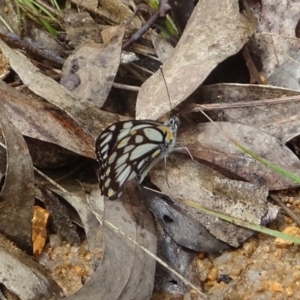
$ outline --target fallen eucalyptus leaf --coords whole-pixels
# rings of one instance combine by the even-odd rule
[[[25,142],[20,132],[15,127],[10,120],[10,117],[1,102],[0,105],[0,123],[6,144],[7,158],[6,176],[3,188],[1,192],[0,213],[0,229],[1,233],[14,242],[23,250],[32,253],[32,249],[31,230],[32,226],[31,221],[33,214],[34,200],[34,178],[32,161]]]
[[[100,298],[104,300],[117,299],[150,299],[152,293],[155,267],[155,261],[125,237],[117,232],[108,224],[113,224],[115,229],[119,228],[130,237],[148,249],[150,252],[155,253],[156,247],[156,239],[150,214],[144,208],[137,213],[135,208],[125,200],[129,198],[129,194],[125,190],[122,196],[122,200],[110,201],[105,201],[105,209],[104,218],[105,222],[104,231],[104,252],[102,260],[100,264],[90,280],[76,293],[66,298],[68,300],[75,300],[96,299]],[[99,209],[94,201],[92,209],[95,212],[101,222],[104,220],[98,214]],[[134,220],[134,214],[138,214],[141,221],[143,226],[139,226]],[[135,193],[130,197],[132,198],[139,193]]]
[[[299,108],[299,91],[270,86],[258,85],[224,84],[215,84],[217,85],[203,86],[200,88],[201,96],[201,101],[205,107],[209,108],[211,103],[214,105],[220,104],[220,109],[210,112],[210,115],[214,121],[223,121],[235,123],[239,123],[247,125],[265,132],[271,135],[285,143],[297,135],[299,135],[300,122],[299,117],[300,113]],[[227,103],[238,104],[242,101],[245,107],[226,108]],[[290,100],[277,104],[282,97],[291,97]],[[295,70],[290,66],[289,71]],[[293,96],[297,96],[298,100],[295,98],[293,101]],[[268,103],[263,103],[268,98]],[[274,99],[273,103],[269,101]],[[221,107],[224,103],[224,109]],[[250,100],[252,102],[247,105]],[[218,99],[217,104],[215,99]]]
[[[65,24],[67,37],[69,45],[73,46],[76,49],[83,43],[89,40],[100,43],[101,39],[99,35],[100,26],[96,23],[87,11],[77,11],[70,9],[71,10],[65,9],[64,14]]]
[[[256,154],[276,165],[296,175],[300,175],[300,163],[298,159],[289,148],[273,137],[263,132],[242,124],[225,122],[199,124],[187,128],[179,134],[179,138],[182,143],[187,146],[194,158],[200,159],[213,164],[215,168],[229,176],[236,178],[241,178],[254,184],[263,185],[267,186],[271,190],[278,190],[298,186],[291,180],[286,178],[262,164],[239,149],[225,135],[236,141]]]
[[[106,43],[100,44],[90,41],[84,44],[74,53],[68,57],[64,64],[62,77],[60,83],[69,90],[73,92],[84,101],[88,101],[89,102],[97,107],[101,108],[106,100],[110,91],[120,64],[121,53],[123,37],[125,29],[125,25],[121,25],[109,29],[111,33],[110,39]]]
[[[178,244],[166,233],[162,227],[158,224],[157,228],[158,242],[158,254],[170,267],[174,269],[187,279],[193,281],[192,263],[193,259],[197,256],[197,252],[192,251]],[[162,291],[179,294],[184,294],[188,292],[189,288],[176,276],[166,268],[158,264],[157,266],[155,282],[155,291],[160,292]]]
[[[75,95],[59,84],[51,78],[42,74],[39,69],[34,66],[25,56],[9,48],[4,42],[0,40],[0,46],[5,56],[9,57],[10,64],[26,86],[36,94],[50,102],[63,111],[77,123],[86,133],[89,137],[96,138],[102,130],[112,123],[122,120],[125,120],[126,118],[96,109],[92,106],[80,101],[80,98]],[[92,149],[94,148],[94,143],[86,145]]]
[[[264,186],[260,186],[245,182],[233,181],[225,178],[221,175],[207,167],[201,165],[195,161],[185,158],[181,155],[173,153],[169,157],[167,162],[168,180],[170,188],[166,185],[164,169],[160,166],[155,167],[151,173],[151,181],[158,186],[161,191],[166,194],[180,207],[209,230],[215,237],[235,247],[237,247],[244,241],[252,235],[253,231],[246,229],[240,227],[221,220],[213,216],[208,215],[184,204],[180,199],[186,199],[209,209],[219,211],[223,213],[225,209],[228,214],[237,216],[240,219],[246,219],[261,224],[263,218],[269,210],[275,208],[267,206],[267,200],[268,188]]]
[[[257,30],[255,35],[250,40],[248,44],[249,50],[256,59],[256,64],[260,66],[260,70],[263,76],[267,78],[277,69],[279,65],[289,59],[288,55],[292,54],[299,49],[299,43],[295,36],[296,25],[299,19],[298,14],[300,7],[299,1],[290,1],[285,3],[280,0],[263,0],[260,2],[253,1],[248,3],[251,10],[257,21]],[[297,66],[294,62],[293,68]],[[282,87],[287,85],[278,85]],[[285,19],[285,23],[281,21]]]
[[[55,300],[62,299],[63,293],[61,288],[51,279],[47,276],[41,266],[29,256],[17,248],[0,234],[0,281],[7,289],[11,291],[19,297],[18,299],[27,300]]]
[[[147,204],[157,220],[164,229],[176,243],[189,249],[200,252],[219,253],[228,248],[227,244],[215,238],[203,225],[193,218],[186,212],[182,210],[177,206],[170,199],[166,199],[166,197],[145,188],[143,192]]]
[[[204,80],[217,65],[228,57],[238,52],[248,40],[254,31],[255,27],[254,21],[239,12],[239,6],[238,1],[222,2],[216,0],[198,1],[187,24],[184,32],[174,51],[173,55],[164,63],[163,72],[166,82],[165,84],[160,69],[144,83],[141,88],[138,95],[136,107],[136,115],[137,119],[156,119],[171,109],[167,91],[167,88],[169,92],[173,108],[187,98]]]
[[[93,158],[95,156],[94,151],[94,138],[89,134],[71,118],[64,112],[58,109],[51,104],[44,101],[38,100],[29,95],[26,95],[12,88],[3,82],[0,82],[0,97],[1,101],[8,112],[13,123],[21,132],[24,135],[43,141],[55,144],[79,154],[85,156]]]

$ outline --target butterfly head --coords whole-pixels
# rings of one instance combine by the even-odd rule
[[[174,147],[176,140],[178,127],[180,123],[179,120],[180,119],[176,116],[177,117],[173,117],[168,120],[162,125],[158,127],[161,130],[165,133],[165,139],[164,141],[167,148],[173,145]],[[168,152],[170,152],[169,150]]]

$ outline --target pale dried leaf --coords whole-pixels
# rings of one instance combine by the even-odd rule
[[[106,10],[118,19],[118,22],[115,22],[118,24],[129,21],[132,16],[133,16],[133,12],[124,4],[124,1],[116,0],[98,0],[99,4],[102,8]],[[135,16],[132,21],[129,27],[131,29],[138,29],[142,26],[142,22],[141,19],[136,16]]]
[[[157,56],[162,63],[163,63],[173,55],[174,51],[174,47],[163,37],[162,37],[153,31],[151,31],[151,40]]]
[[[240,14],[239,9],[238,1],[226,1],[221,3],[216,0],[211,0],[207,1],[199,1],[194,10],[183,34],[175,49],[174,53],[165,63],[163,67],[163,71],[173,108],[187,98],[204,80],[213,69],[222,61],[238,52],[247,41],[255,29],[255,24],[244,15]],[[171,109],[165,83],[159,70],[143,84],[138,95],[136,110],[136,115],[137,119],[156,119]]]
[[[65,10],[64,13],[66,31],[68,42],[71,45],[76,49],[81,44],[87,41],[93,41],[98,43],[102,42],[99,33],[100,29],[99,26],[93,19],[87,11],[82,11],[80,12],[69,9],[71,10]],[[86,6],[91,6],[88,4],[86,0]]]
[[[63,111],[59,110],[51,104],[23,94],[19,91],[0,81],[0,98],[3,105],[8,112],[13,123],[20,131],[24,135],[43,141],[55,144],[84,156],[94,158],[94,138],[83,129],[69,116]],[[51,155],[51,150],[49,150],[49,155]]]
[[[114,230],[106,223],[104,227],[104,254],[101,263],[91,279],[77,292],[73,295],[66,298],[67,300],[104,299],[150,299],[152,293],[155,268],[155,261],[125,237]],[[151,215],[143,208],[139,212],[139,220],[143,220],[141,226],[136,223],[134,216],[137,210],[125,200],[129,197],[128,192],[123,192],[123,201],[118,200],[105,202],[105,208],[104,219],[120,229],[128,236],[135,240],[154,254],[156,250],[156,240]],[[97,213],[99,210],[97,206],[97,202],[93,202],[92,210]],[[139,194],[135,191],[134,195]]]
[[[300,90],[299,80],[300,60],[300,52],[298,51],[290,55],[292,59],[286,59],[280,66],[276,68],[272,74],[268,79],[269,84],[296,90]]]
[[[88,101],[89,102],[97,107],[101,108],[106,100],[112,86],[120,64],[121,50],[125,26],[118,26],[108,29],[112,32],[105,44],[98,44],[91,41],[82,45],[77,51],[68,57],[64,64],[61,84],[74,93],[84,101]]]

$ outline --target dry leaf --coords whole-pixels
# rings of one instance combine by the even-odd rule
[[[299,91],[300,89],[298,77],[299,72],[300,52],[298,51],[290,55],[290,58],[288,59],[284,62],[278,67],[275,70],[272,74],[268,79],[269,84],[273,85],[287,88],[297,90]],[[297,46],[299,42],[297,40]],[[288,44],[290,43],[285,43]]]
[[[151,40],[157,56],[162,63],[166,62],[165,61],[171,57],[174,52],[174,47],[163,37],[162,37],[153,31],[151,29]]]
[[[161,191],[169,196],[179,207],[188,212],[190,217],[195,219],[208,229],[215,237],[235,247],[237,247],[244,241],[252,235],[252,231],[229,223],[216,218],[184,204],[180,199],[185,199],[193,202],[203,207],[233,216],[239,219],[246,220],[260,225],[263,221],[265,216],[269,210],[278,212],[278,208],[269,206],[267,202],[268,188],[264,186],[260,186],[245,182],[230,180],[225,178],[216,172],[190,159],[178,154],[173,153],[168,157],[167,164],[167,168],[169,187],[166,182],[164,168],[158,165],[151,173],[151,181],[158,186]],[[277,212],[272,216],[276,216]]]
[[[167,85],[173,108],[187,98],[204,80],[213,69],[222,61],[238,52],[251,36],[255,29],[255,24],[244,15],[240,14],[239,9],[238,1],[226,1],[221,3],[215,0],[199,1],[194,10],[190,18],[183,34],[172,55],[165,63],[163,67],[163,71],[166,81],[166,85],[159,70],[143,84],[138,95],[136,107],[136,115],[137,119],[156,119],[171,109],[166,88]]]
[[[194,158],[200,159],[210,163],[221,172],[227,171],[228,175],[235,176],[235,178],[242,178],[247,181],[255,184],[267,186],[271,190],[279,190],[297,186],[297,184],[274,171],[249,156],[234,145],[224,134],[236,141],[258,155],[268,160],[272,163],[296,175],[300,175],[300,164],[299,159],[295,156],[291,150],[275,138],[263,132],[242,124],[225,122],[216,122],[215,124],[211,123],[199,124],[187,128],[180,134],[178,139],[189,149]]]
[[[5,140],[7,153],[7,162],[5,182],[1,193],[0,212],[0,227],[1,233],[14,242],[22,249],[32,254],[31,225],[34,203],[34,177],[32,161],[25,142],[19,130],[14,126],[10,120],[10,117],[3,105],[0,102],[0,123]]]
[[[299,15],[300,3],[296,1],[290,1],[284,2],[280,0],[263,0],[259,2],[255,1],[249,2],[252,11],[258,22],[257,33],[253,36],[249,42],[249,50],[254,57],[256,57],[257,64],[261,66],[260,68],[264,77],[268,78],[282,63],[289,59],[287,56],[294,53],[299,50],[299,41],[295,37],[296,26],[299,19]],[[281,85],[280,83],[277,85],[292,88],[296,88],[291,86]],[[269,36],[268,33],[274,34]],[[282,20],[286,20],[283,23]],[[286,37],[291,37],[290,39]]]
[[[45,299],[50,300],[57,300],[62,298],[63,294],[62,289],[46,274],[44,270],[32,257],[27,255],[22,251],[14,246],[11,242],[7,240],[0,234],[0,282],[10,291],[17,295],[18,299],[27,300],[37,299],[41,300]]]
[[[26,86],[36,94],[50,102],[66,113],[89,135],[95,138],[98,136],[101,131],[109,125],[115,122],[126,119],[114,114],[113,114],[96,109],[92,106],[80,101],[80,99],[51,78],[42,74],[26,57],[9,48],[4,42],[0,40],[0,45],[5,55],[9,58],[11,67],[13,68]],[[94,143],[86,146],[90,147],[94,147]]]
[[[0,81],[0,97],[3,104],[8,112],[13,123],[21,132],[24,135],[37,139],[55,144],[84,156],[94,158],[94,138],[84,130],[71,118],[64,112],[58,109],[51,104],[23,94]]]
[[[95,22],[87,11],[82,11],[80,12],[72,10],[65,10],[64,13],[65,23],[68,42],[71,45],[76,49],[78,48],[80,44],[84,43],[86,41],[92,41],[100,43],[101,39],[99,33],[100,29],[98,24]]]
[[[147,189],[143,189],[143,194],[149,208],[165,231],[169,234],[176,243],[187,248],[198,252],[215,253],[221,253],[224,249],[228,249],[228,245],[215,238],[203,225],[193,218],[186,212],[182,210],[168,199],[167,201],[166,197]]]
[[[91,279],[77,292],[73,295],[66,298],[67,300],[104,299],[133,299],[137,300],[144,299],[150,299],[152,293],[155,268],[155,261],[125,237],[112,229],[109,225],[105,224],[104,229],[104,239],[105,249],[101,263]],[[123,201],[118,200],[105,202],[105,212],[104,219],[123,231],[127,235],[141,244],[154,254],[156,250],[156,238],[151,216],[148,211],[141,207],[135,207],[127,202],[129,197],[128,193],[124,192]],[[142,226],[138,226],[134,220],[138,210],[139,220],[143,220]],[[92,211],[98,212],[97,203],[93,201]],[[136,191],[133,195],[138,195]]]
[[[220,109],[211,115],[214,121],[223,121],[235,123],[239,123],[247,125],[265,132],[285,143],[295,136],[299,135],[300,122],[299,119],[300,113],[299,104],[299,100],[295,101],[291,100],[284,103],[270,105],[269,103],[258,105],[264,101],[262,100],[277,98],[278,101],[280,97],[299,96],[299,92],[292,90],[270,86],[256,85],[226,84],[217,84],[215,85],[205,86],[201,87],[201,98],[203,103],[207,104],[211,103],[218,104],[239,103],[241,101],[251,101],[254,103],[247,105],[245,102],[244,107],[229,109]],[[218,103],[214,101],[218,98]]]
[[[107,10],[109,13],[117,19],[115,23],[118,24],[129,21],[132,17],[133,16],[133,12],[127,7],[123,1],[117,0],[100,0],[99,2],[99,6],[103,9]],[[136,16],[135,16],[129,26],[130,29],[138,29],[142,26],[142,22],[141,19]]]
[[[101,108],[106,100],[113,83],[120,64],[121,52],[123,38],[125,26],[117,26],[109,29],[111,33],[108,40],[103,44],[98,44],[91,41],[82,45],[77,51],[68,57],[64,64],[61,84],[74,93],[83,100],[89,102],[97,107]]]

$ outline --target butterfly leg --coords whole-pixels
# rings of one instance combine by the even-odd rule
[[[183,147],[174,147],[173,150],[176,151],[186,150],[192,160],[194,160],[194,159],[191,153],[187,147],[185,146]]]
[[[168,180],[167,165],[166,167],[167,156],[164,156],[164,167],[166,182],[168,187],[170,188],[170,186]]]

